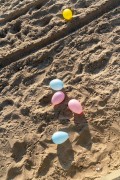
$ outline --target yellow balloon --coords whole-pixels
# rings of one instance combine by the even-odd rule
[[[69,20],[71,20],[73,18],[73,14],[71,10],[72,9],[67,9],[63,10],[63,14],[62,12],[64,19]]]

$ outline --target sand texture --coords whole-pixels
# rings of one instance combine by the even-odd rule
[[[119,172],[120,166],[120,68],[120,0],[57,0],[0,0],[0,180],[100,180],[114,171]],[[49,82],[54,78],[59,78],[64,82],[65,86],[63,90],[66,95],[64,102],[54,107],[51,104],[51,98],[54,93],[49,86]],[[70,137],[66,142],[60,145],[54,145],[51,139],[52,134],[58,130],[62,130],[69,133]],[[84,112],[82,115],[74,115],[68,108],[68,101],[73,98],[79,100],[83,106]],[[61,15],[62,10],[69,6],[74,12],[75,16],[72,21],[66,22]],[[117,179],[120,180],[120,175]]]

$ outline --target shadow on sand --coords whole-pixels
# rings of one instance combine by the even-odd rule
[[[71,141],[70,143],[69,138],[66,142],[57,146],[57,153],[59,161],[62,167],[67,170],[68,169],[71,167],[72,162],[74,159],[74,152],[72,148]]]
[[[87,118],[86,120],[85,114],[82,113],[81,115],[74,114],[74,121],[76,128],[76,129],[79,134],[79,136],[76,140],[76,145],[79,145],[87,149],[87,150],[91,150],[92,144],[91,136],[89,128]]]

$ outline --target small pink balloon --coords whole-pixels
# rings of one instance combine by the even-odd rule
[[[52,95],[51,103],[54,105],[60,104],[65,98],[65,94],[61,91],[57,91],[59,92],[54,93],[53,97]]]
[[[83,112],[81,104],[78,100],[74,99],[73,99],[69,101],[68,104],[69,109],[73,112],[77,114],[81,114]]]

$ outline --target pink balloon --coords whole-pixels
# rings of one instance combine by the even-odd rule
[[[68,106],[71,111],[77,114],[81,114],[83,112],[81,104],[78,100],[74,99],[73,99],[69,101]]]
[[[54,105],[60,104],[65,98],[65,94],[61,91],[57,91],[59,92],[54,93],[53,97],[52,95],[51,103]]]

